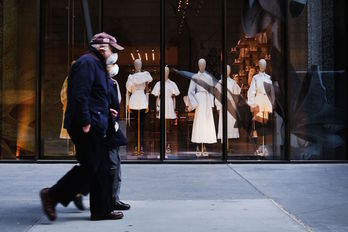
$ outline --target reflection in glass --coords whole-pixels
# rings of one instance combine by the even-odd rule
[[[0,112],[1,116],[0,123],[0,159],[35,159],[37,154],[36,145],[36,131],[37,123],[35,118],[36,106],[35,99],[36,101],[37,59],[37,35],[38,27],[36,19],[37,11],[37,1],[32,0],[26,1],[3,1],[1,5],[2,19],[0,22],[2,42],[0,51],[1,59],[0,92]]]
[[[229,158],[236,159],[250,159],[265,160],[282,159],[284,150],[282,149],[284,142],[281,136],[283,122],[278,113],[278,108],[275,103],[276,101],[274,86],[278,85],[279,78],[277,74],[282,67],[280,64],[274,64],[272,54],[274,50],[281,51],[281,39],[279,35],[280,26],[279,13],[282,9],[277,1],[262,2],[256,1],[240,1],[238,2],[227,2],[227,62],[231,68],[231,77],[234,82],[228,79],[227,84],[228,94],[232,91],[235,97],[232,99],[241,99],[236,103],[238,111],[235,123],[231,118],[230,110],[227,115],[228,139],[227,149]],[[239,130],[239,134],[233,136],[233,132],[237,127]],[[231,122],[234,126],[230,126]]]
[[[343,48],[345,44],[343,33],[346,27],[346,21],[340,19],[345,16],[346,1],[307,1],[304,10],[296,14],[291,13],[288,21],[289,39],[289,79],[290,89],[289,98],[290,110],[289,114],[290,120],[290,131],[291,159],[302,160],[341,160],[346,159],[346,120],[347,116],[346,105],[347,96],[345,75],[346,71],[347,54]]]

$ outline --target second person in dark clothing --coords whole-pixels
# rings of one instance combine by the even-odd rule
[[[112,192],[113,210],[130,210],[130,205],[120,201],[119,195],[120,191],[121,183],[121,160],[119,152],[119,146],[126,145],[128,142],[126,138],[119,127],[118,120],[119,120],[121,96],[119,88],[117,81],[112,78],[118,74],[119,68],[116,63],[118,58],[118,54],[113,54],[106,61],[109,78],[108,80],[109,86],[109,99],[110,109],[112,117],[109,118],[109,126],[107,130],[106,137],[106,146],[108,150],[110,162],[110,173],[112,180]]]

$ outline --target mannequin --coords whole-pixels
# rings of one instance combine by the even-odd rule
[[[175,111],[176,105],[176,98],[174,98],[180,94],[180,92],[175,82],[174,82],[169,79],[169,75],[170,71],[168,67],[166,65],[165,70],[165,120],[166,118],[165,131],[166,134],[165,139],[165,143],[167,148],[166,152],[169,153],[171,152],[171,148],[169,142],[167,145],[167,120],[170,119],[168,120],[176,119],[176,115]],[[155,97],[156,95],[156,106],[157,118],[160,118],[160,81],[158,81],[155,85],[152,92],[151,92]]]
[[[238,128],[235,128],[236,120],[230,113],[227,114],[228,122],[227,120],[228,130],[227,137],[228,139],[239,138],[239,132]],[[241,89],[237,83],[232,79],[230,75],[231,73],[231,68],[228,64],[227,67],[227,88],[232,94],[236,94],[237,95],[241,93]],[[221,144],[222,142],[222,106],[220,102],[216,99],[215,98],[215,103],[216,107],[219,112],[219,120],[218,135],[218,139],[221,139]],[[222,79],[218,82],[222,83]]]
[[[199,151],[199,146],[197,146],[197,151],[196,156],[209,156],[204,147],[204,143],[217,143],[212,107],[214,107],[214,96],[202,87],[198,85],[195,81],[191,80],[189,87],[188,94],[188,100],[189,110],[195,110],[195,114],[194,118],[191,141],[194,143],[198,143],[202,145],[201,147],[201,151]],[[206,62],[203,58],[198,61],[199,72],[197,74],[193,75],[192,79],[201,79],[203,80],[212,86],[213,82],[212,78],[205,72]]]
[[[126,94],[126,105],[127,113],[126,120],[129,121],[129,114],[135,111],[137,116],[138,139],[138,143],[135,148],[135,152],[137,156],[144,153],[143,145],[145,113],[149,111],[148,105],[149,99],[148,87],[148,83],[152,81],[152,78],[149,72],[145,71],[141,71],[142,63],[140,59],[136,59],[134,62],[135,73],[129,75],[126,84],[127,93]]]
[[[67,154],[69,155],[73,155],[75,150],[75,148],[73,145],[73,151],[70,151],[69,144],[69,140],[71,139],[67,131],[64,127],[65,111],[66,111],[67,103],[67,90],[68,76],[67,76],[64,81],[61,89],[60,96],[61,101],[62,105],[63,114],[62,119],[61,129],[59,138],[62,139],[66,139],[66,144]],[[70,67],[74,66],[72,65],[77,61],[73,60]]]
[[[264,130],[264,125],[267,121],[269,117],[268,113],[272,113],[272,104],[265,90],[264,83],[268,83],[268,84],[272,85],[272,81],[270,75],[266,74],[265,72],[267,64],[264,59],[259,59],[259,73],[253,76],[248,93],[248,103],[252,112],[254,116],[253,120],[261,123]],[[263,131],[262,142],[263,146],[262,147],[262,154],[264,154],[264,133]],[[254,129],[256,133],[255,122],[253,122]],[[257,137],[254,132],[253,137],[255,138]],[[259,153],[259,151],[256,152]]]

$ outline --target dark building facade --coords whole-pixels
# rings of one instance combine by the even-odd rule
[[[0,160],[46,160],[73,159],[74,145],[62,130],[64,97],[63,84],[69,72],[70,64],[87,50],[90,34],[104,31],[114,36],[125,49],[119,55],[120,71],[116,78],[119,85],[122,99],[120,127],[128,137],[129,144],[120,148],[122,160],[198,160],[203,161],[250,160],[346,160],[347,146],[347,16],[347,2],[343,0],[291,0],[287,1],[235,0],[210,1],[206,0],[137,0],[133,1],[85,0],[42,1],[38,0],[0,0],[0,116]],[[141,58],[143,71],[148,71],[152,77],[145,90],[148,95],[148,112],[144,114],[135,110],[127,112],[128,99],[134,93],[125,87],[130,74],[134,73],[134,62]],[[198,83],[210,100],[200,100],[199,90],[190,93],[191,76],[199,71],[198,62],[202,57],[206,62],[206,70],[214,82],[208,89]],[[171,101],[165,101],[166,89],[162,90],[159,98],[152,94],[157,82],[165,80],[165,66],[169,68],[169,79],[177,86],[180,95],[169,93]],[[260,72],[259,59],[264,59],[267,64],[265,73],[270,75],[271,84],[262,84],[259,90],[255,76]],[[262,89],[266,97],[256,101],[272,102],[271,110],[259,103],[256,111],[250,112],[253,88],[256,96]],[[165,119],[165,112],[158,111],[161,105],[173,103],[175,119]],[[202,115],[190,107],[190,96],[196,97],[205,111]],[[193,131],[201,135],[202,142],[194,142]],[[209,124],[213,124],[214,131],[204,132]],[[215,137],[216,141],[208,141],[207,137]],[[262,121],[255,116],[260,113]],[[272,90],[275,95],[270,95],[268,90]],[[206,120],[208,114],[213,117]]]

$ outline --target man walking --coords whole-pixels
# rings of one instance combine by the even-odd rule
[[[109,94],[105,60],[115,51],[124,49],[117,42],[115,38],[103,32],[93,36],[90,44],[88,53],[80,57],[72,67],[69,74],[68,83],[68,102],[65,116],[64,125],[76,147],[76,158],[79,164],[75,166],[67,173],[54,185],[50,188],[42,189],[40,193],[43,209],[47,217],[51,220],[55,220],[57,216],[55,208],[58,202],[66,206],[70,203],[78,193],[87,194],[90,190],[90,202],[91,220],[121,219],[123,216],[122,212],[114,212],[112,206],[111,185],[111,181],[109,173],[109,162],[108,152],[104,143],[104,138],[108,127],[109,107],[109,101],[108,96]]]

